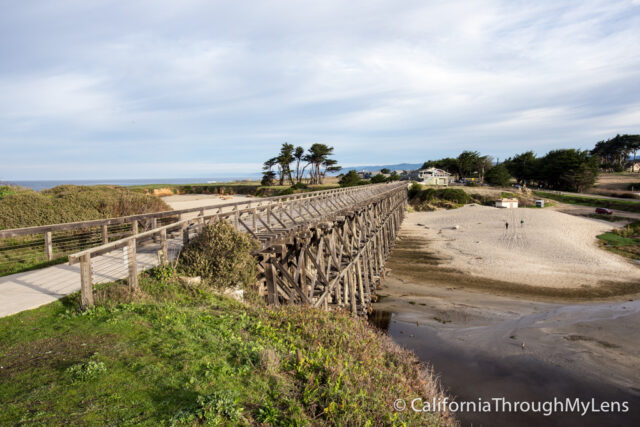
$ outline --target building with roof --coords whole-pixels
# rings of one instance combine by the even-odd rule
[[[425,185],[439,185],[446,186],[450,184],[451,178],[451,174],[444,170],[433,167],[429,168],[412,171],[409,174],[410,179],[418,182]]]

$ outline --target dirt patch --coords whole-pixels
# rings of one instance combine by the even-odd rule
[[[43,339],[15,345],[4,353],[1,363],[3,367],[0,371],[0,381],[10,380],[13,376],[25,371],[41,368],[63,369],[79,361],[85,360],[98,351],[103,349],[116,340],[116,335],[105,335],[85,337],[66,334],[63,336]]]

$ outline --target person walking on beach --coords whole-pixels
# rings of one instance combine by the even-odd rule
[[[524,227],[524,220],[521,220],[520,223],[521,223],[521,227]]]
[[[507,221],[505,224],[506,229],[508,230],[509,224]]]

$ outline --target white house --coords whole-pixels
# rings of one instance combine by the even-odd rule
[[[627,166],[626,171],[631,172],[640,172],[640,162],[630,162]]]
[[[518,199],[516,198],[503,198],[495,201],[495,207],[500,208],[518,208]]]
[[[446,186],[450,184],[451,174],[443,170],[432,167],[427,169],[422,169],[415,171],[410,171],[410,179],[414,180],[426,185],[441,185]]]

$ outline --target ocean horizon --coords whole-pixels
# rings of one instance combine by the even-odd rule
[[[0,184],[8,184],[33,189],[31,190],[39,191],[55,187],[61,185],[110,185],[127,186],[157,184],[187,184],[218,183],[247,180],[249,179],[254,180],[260,177],[254,176],[244,175],[246,176],[223,177],[178,178],[160,178],[138,179],[108,179],[86,180],[12,180],[1,180]]]

